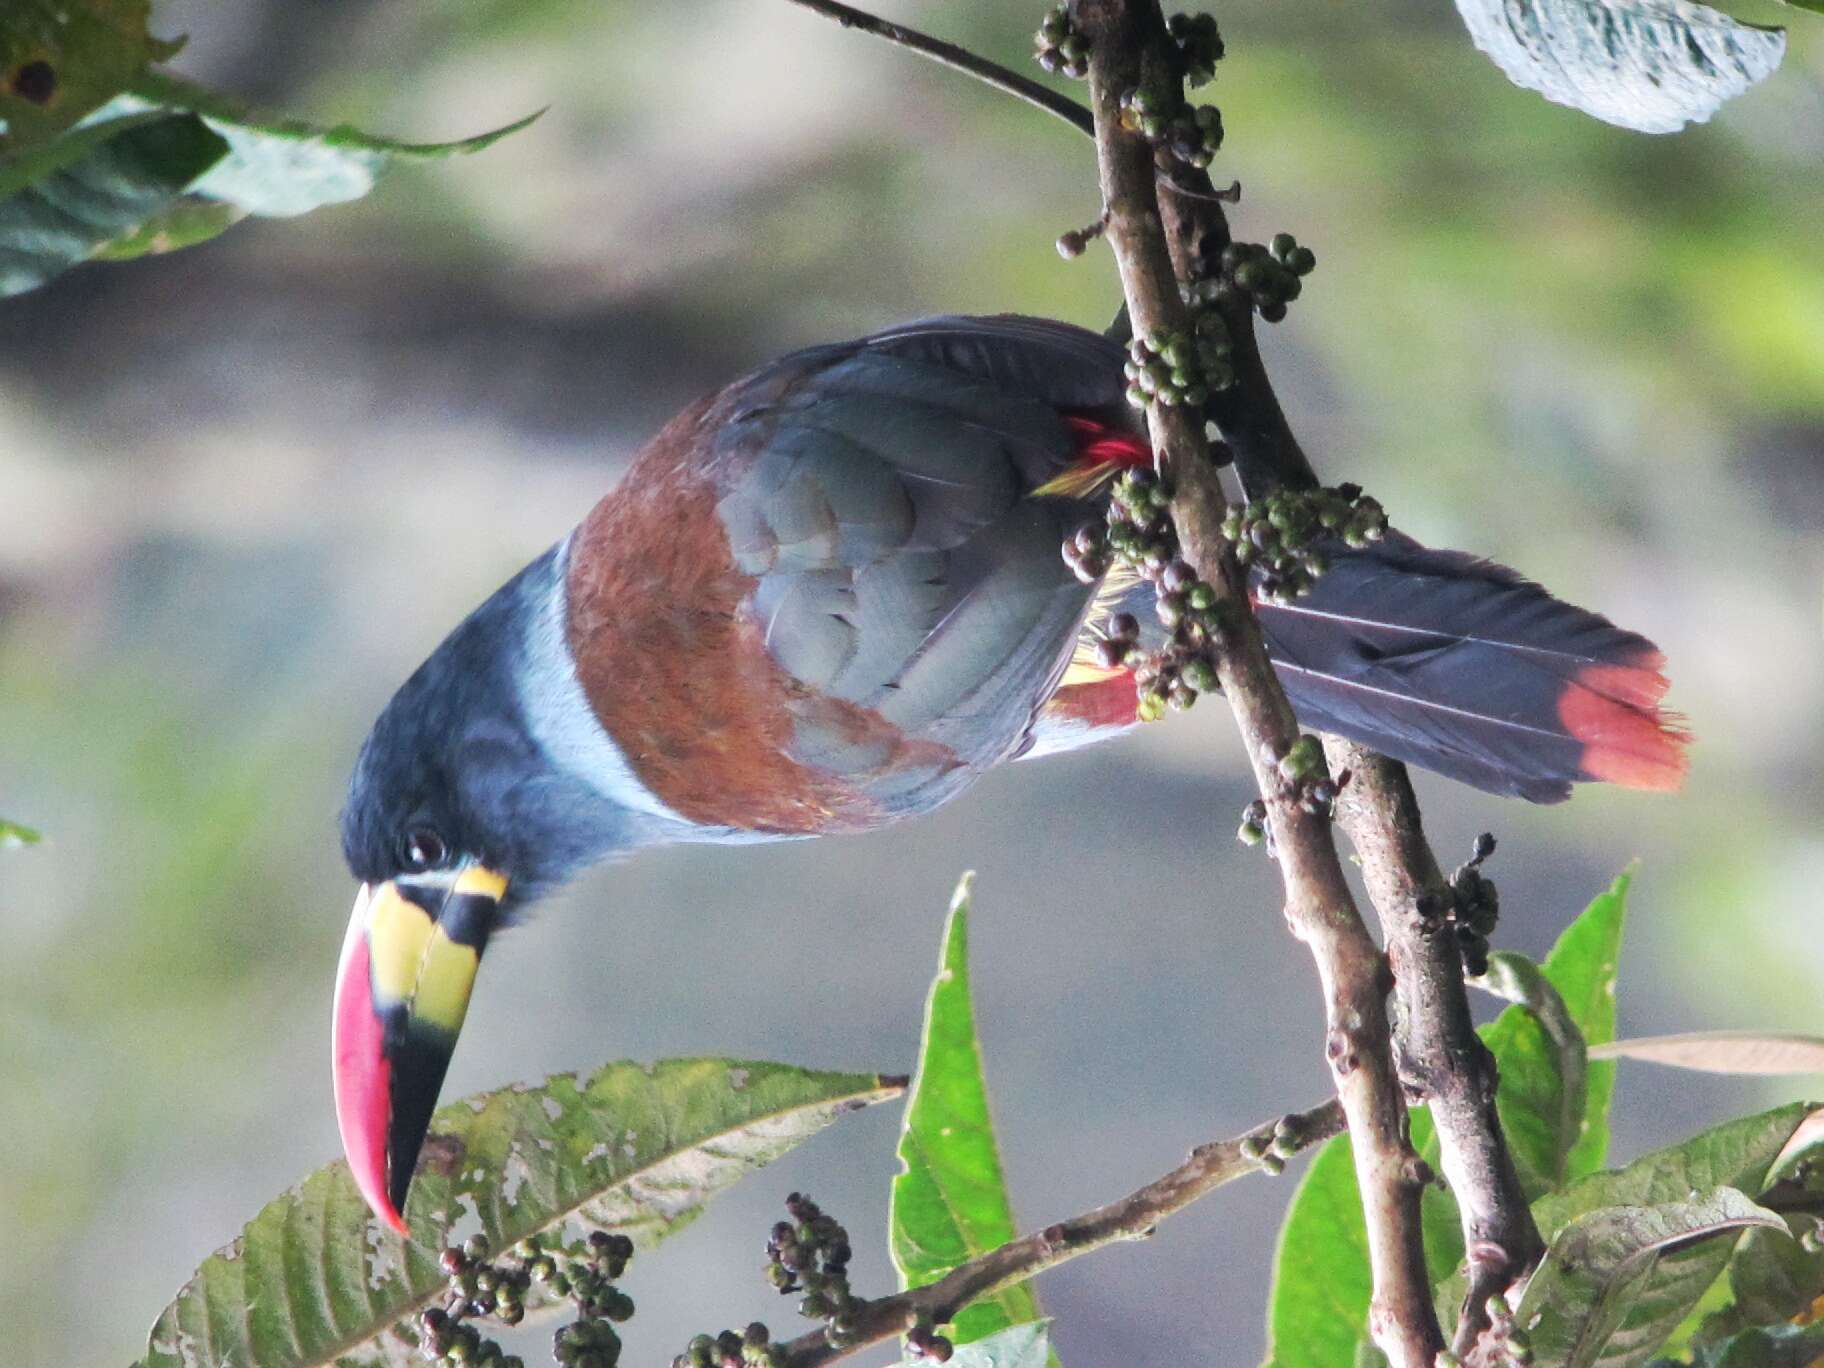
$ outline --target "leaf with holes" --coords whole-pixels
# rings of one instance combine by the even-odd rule
[[[957,886],[945,925],[939,971],[930,990],[918,1071],[913,1084],[898,1152],[904,1170],[892,1181],[890,1216],[891,1251],[904,1289],[932,1283],[960,1264],[1011,1240],[1016,1234],[991,1117],[970,992],[967,935],[973,874],[965,874]],[[1037,1297],[1030,1285],[1022,1282],[967,1307],[956,1318],[950,1338],[960,1346],[1039,1318]]]
[[[1694,1306],[1729,1255],[1734,1240],[1717,1239],[1757,1225],[1787,1235],[1784,1220],[1731,1187],[1717,1187],[1684,1200],[1653,1205],[1607,1207],[1583,1213],[1556,1232],[1515,1313],[1516,1323],[1527,1331],[1537,1368],[1628,1368],[1643,1363],[1667,1338]]]
[[[7,0],[0,8],[0,154],[11,156],[54,138],[124,88],[152,62],[172,56],[182,44],[160,42],[149,35],[150,0]]]
[[[623,1232],[648,1248],[694,1218],[708,1200],[744,1175],[776,1159],[844,1113],[903,1094],[903,1080],[810,1071],[772,1063],[695,1059],[654,1064],[612,1063],[586,1078],[572,1074],[476,1095],[438,1110],[407,1208],[410,1238],[388,1232],[371,1216],[342,1161],[325,1166],[261,1210],[234,1243],[208,1258],[154,1325],[140,1368],[314,1368],[318,1365],[404,1365],[418,1362],[416,1338],[399,1325],[448,1287],[437,1258],[457,1224],[476,1221],[496,1248],[573,1223]]]
[[[1456,0],[1473,41],[1516,85],[1620,127],[1651,133],[1676,132],[1690,122],[1705,122],[1727,101],[1743,93],[1777,69],[1787,46],[1783,30],[1746,24],[1695,0]]]

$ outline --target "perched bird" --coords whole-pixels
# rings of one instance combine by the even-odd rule
[[[341,956],[334,1006],[334,1082],[340,1131],[357,1184],[377,1214],[398,1230],[414,1166],[491,932],[586,865],[642,846],[681,841],[735,842],[865,830],[936,808],[997,763],[1109,738],[1135,723],[1134,676],[1088,655],[1109,613],[1152,617],[1144,580],[1081,582],[1059,555],[1063,539],[1107,509],[1106,468],[1151,465],[1138,417],[1126,402],[1121,345],[1066,323],[1011,316],[937,319],[787,356],[696,402],[664,427],[578,527],[462,621],[389,701],[361,750],[341,826],[347,862],[362,884]],[[1683,776],[1682,738],[1657,708],[1666,685],[1654,645],[1490,563],[1393,536],[1363,549],[1338,548],[1307,598],[1258,605],[1271,652],[1300,721],[1487,790],[1550,803],[1585,779],[1670,790]]]

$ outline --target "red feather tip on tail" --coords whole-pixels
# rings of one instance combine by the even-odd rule
[[[1626,663],[1599,663],[1587,665],[1567,684],[1558,701],[1558,716],[1566,730],[1584,746],[1580,767],[1592,778],[1636,789],[1670,792],[1681,787],[1688,765],[1689,731],[1657,705],[1668,688],[1662,653],[1648,649]]]

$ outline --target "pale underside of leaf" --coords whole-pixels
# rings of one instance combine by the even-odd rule
[[[1692,1070],[1730,1074],[1789,1074],[1824,1073],[1824,1037],[1793,1033],[1769,1033],[1745,1031],[1705,1031],[1617,1041],[1590,1049],[1591,1058],[1608,1059],[1626,1058]]]
[[[1517,1323],[1528,1331],[1537,1368],[1626,1368],[1644,1362],[1672,1332],[1726,1263],[1733,1242],[1712,1238],[1757,1226],[1787,1234],[1784,1220],[1731,1187],[1718,1187],[1686,1201],[1598,1209],[1579,1216],[1555,1236],[1516,1313]]]
[[[154,1325],[141,1368],[309,1368],[324,1364],[403,1366],[416,1360],[415,1341],[398,1323],[431,1302],[447,1284],[437,1258],[458,1223],[475,1223],[499,1249],[533,1234],[575,1234],[580,1226],[620,1230],[647,1248],[693,1218],[710,1198],[750,1171],[777,1158],[846,1112],[900,1095],[902,1087],[874,1076],[818,1073],[762,1062],[675,1060],[654,1065],[610,1064],[589,1077],[567,1076],[478,1095],[443,1108],[436,1115],[406,1213],[413,1235],[397,1237],[374,1221],[340,1160],[319,1170],[258,1213],[235,1242],[209,1258]]]
[[[1620,127],[1655,133],[1675,132],[1689,123],[1706,121],[1722,105],[1775,71],[1785,51],[1784,31],[1747,25],[1695,0],[1456,0],[1474,43],[1517,85]]]

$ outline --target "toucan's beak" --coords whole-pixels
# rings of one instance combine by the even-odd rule
[[[357,1186],[375,1213],[398,1233],[408,1231],[401,1212],[437,1097],[465,1016],[477,968],[506,887],[505,877],[470,863],[457,869],[410,875],[359,890],[342,952],[335,991],[333,1034],[334,1089],[341,1140]]]

